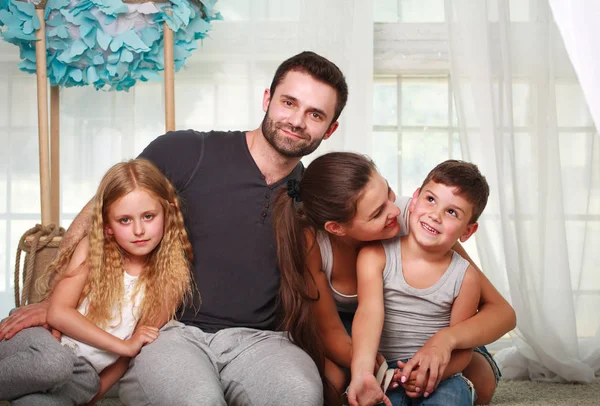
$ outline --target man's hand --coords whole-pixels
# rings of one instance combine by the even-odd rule
[[[392,406],[392,405],[389,399],[383,392],[383,391],[374,375],[370,374],[365,376],[355,377],[351,380],[348,390],[348,401],[350,406],[368,406],[375,405],[382,402],[387,406]]]
[[[9,339],[25,328],[40,326],[50,329],[47,323],[47,313],[49,306],[49,301],[46,300],[42,302],[25,306],[16,310],[7,318],[0,322],[0,340],[5,339]],[[61,334],[57,330],[51,329],[52,335],[60,341]]]
[[[398,366],[402,369],[400,379],[401,383],[406,383],[413,376],[415,381],[414,386],[416,392],[420,392],[426,397],[433,392],[441,380],[444,372],[450,360],[452,349],[450,345],[444,340],[434,335],[425,344],[406,364],[399,362]],[[413,371],[416,371],[416,376],[412,375]]]

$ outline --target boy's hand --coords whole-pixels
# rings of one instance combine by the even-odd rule
[[[131,357],[136,356],[144,345],[149,344],[156,340],[158,338],[159,332],[158,328],[154,327],[146,326],[138,326],[134,332],[131,338],[125,340],[126,353],[120,355]]]
[[[350,406],[368,406],[375,405],[382,402],[387,406],[392,406],[392,405],[388,397],[384,394],[382,389],[374,375],[370,374],[353,378],[350,383],[348,390],[348,401]]]

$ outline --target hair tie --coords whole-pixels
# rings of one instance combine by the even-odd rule
[[[295,179],[292,179],[287,181],[287,193],[291,198],[297,202],[301,202],[300,191],[299,181]]]

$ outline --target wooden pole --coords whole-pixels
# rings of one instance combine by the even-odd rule
[[[50,225],[51,220],[50,182],[49,161],[48,124],[48,98],[46,48],[44,8],[36,8],[36,13],[40,23],[40,28],[36,33],[37,40],[35,45],[36,53],[37,98],[38,106],[38,125],[39,147],[40,185],[41,207],[41,217],[42,225]]]
[[[174,89],[174,38],[173,31],[168,26],[166,22],[164,22],[164,27],[163,31],[164,39],[164,76],[165,98],[165,123],[166,131],[175,131],[175,112]],[[170,9],[167,14],[171,15]]]
[[[51,222],[60,226],[60,90],[58,86],[51,86],[50,105],[50,158],[51,180]]]

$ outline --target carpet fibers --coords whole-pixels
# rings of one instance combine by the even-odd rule
[[[551,406],[560,405],[589,406],[600,406],[600,378],[597,378],[593,383],[588,385],[578,384],[557,384],[527,381],[501,381],[494,397],[492,405],[513,406]],[[112,406],[123,405],[116,399],[104,399],[97,404],[104,406]],[[7,405],[10,403],[0,401],[0,406]]]

